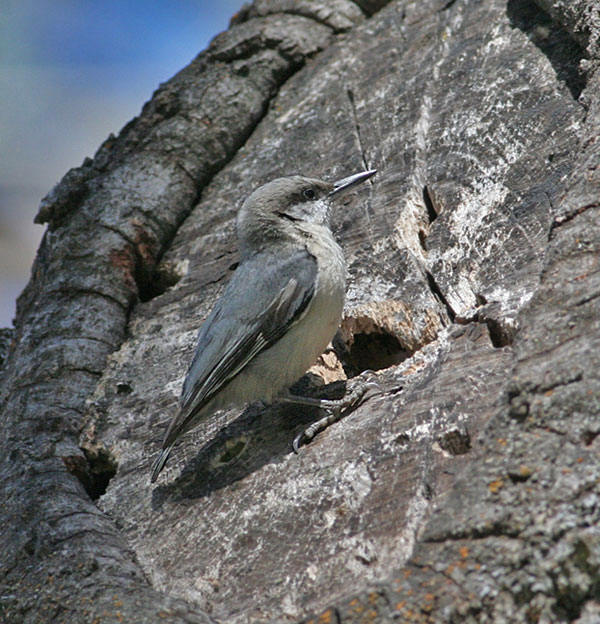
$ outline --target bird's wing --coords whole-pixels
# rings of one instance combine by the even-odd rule
[[[225,292],[201,328],[195,354],[183,386],[180,412],[171,423],[162,447],[172,444],[179,434],[185,431],[199,410],[257,355],[274,344],[302,315],[313,297],[317,276],[317,266],[315,258],[305,250],[299,250],[285,259],[272,255],[262,254],[246,261],[239,266]]]

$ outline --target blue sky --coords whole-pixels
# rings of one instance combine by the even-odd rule
[[[86,156],[91,156],[110,132],[115,133],[140,111],[155,89],[193,59],[217,33],[227,28],[229,19],[243,4],[242,0],[181,0],[177,1],[107,0],[3,0],[0,21],[0,327],[11,326],[16,298],[27,282],[35,251],[45,228],[32,224],[40,200],[69,168],[79,165]]]

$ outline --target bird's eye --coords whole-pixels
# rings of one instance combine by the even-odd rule
[[[309,200],[313,200],[316,198],[316,194],[314,190],[311,188],[307,188],[302,191],[302,193],[305,199]]]

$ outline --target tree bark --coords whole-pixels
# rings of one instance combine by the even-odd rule
[[[231,26],[189,65],[157,90],[140,115],[57,185],[42,202],[37,220],[49,224],[32,270],[31,281],[19,299],[15,329],[0,334],[1,426],[0,495],[2,502],[0,617],[9,622],[268,622],[272,621],[593,622],[600,618],[599,449],[600,346],[599,55],[600,10],[594,0],[468,0],[322,1],[257,0],[234,16]],[[301,384],[321,396],[340,396],[367,369],[383,390],[294,455],[290,440],[319,414],[306,408],[275,405],[216,415],[182,440],[156,486],[149,485],[149,471],[177,401],[197,331],[236,265],[235,216],[240,203],[258,184],[295,172],[333,180],[366,168],[378,168],[378,174],[336,209],[333,226],[348,259],[349,289],[342,327],[332,346]]]

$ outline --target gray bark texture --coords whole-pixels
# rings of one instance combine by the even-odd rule
[[[600,621],[600,134],[600,8],[597,0],[312,0],[257,0],[234,16],[231,26],[189,65],[158,89],[139,115],[78,168],[71,170],[43,201],[36,220],[49,224],[25,290],[19,300],[15,328],[0,333],[1,394],[0,533],[0,621],[13,622],[319,622],[524,622],[590,624]],[[349,262],[349,287],[343,324],[331,347],[301,383],[306,392],[334,399],[352,388],[366,369],[382,390],[294,455],[290,440],[320,413],[304,407],[254,405],[215,417],[182,439],[155,487],[149,485],[149,471],[177,402],[198,329],[236,266],[235,215],[241,201],[258,185],[280,175],[299,173],[332,180],[373,166],[380,172],[337,207],[333,227]]]

